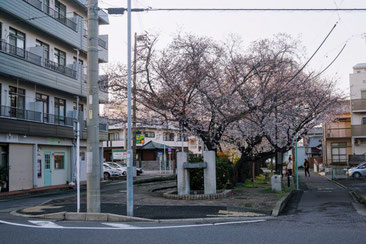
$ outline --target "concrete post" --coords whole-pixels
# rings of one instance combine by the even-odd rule
[[[204,160],[207,164],[207,166],[204,170],[204,194],[216,194],[216,155],[215,151],[204,151],[203,154]]]
[[[88,5],[88,40],[87,61],[88,65],[87,70],[88,92],[87,100],[88,104],[87,129],[87,213],[100,213],[101,209],[100,192],[100,169],[99,146],[99,89],[98,82],[99,74],[98,51],[98,0],[89,0]]]
[[[184,152],[178,152],[177,155],[177,181],[178,195],[181,195],[190,194],[190,184],[189,171],[183,167],[184,162],[187,162],[188,156],[188,154]]]

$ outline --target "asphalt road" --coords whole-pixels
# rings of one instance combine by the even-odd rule
[[[231,222],[212,221],[208,223],[200,220],[196,221],[147,223],[121,223],[113,225],[109,223],[77,222],[49,222],[16,218],[10,216],[5,213],[0,213],[0,243],[307,243],[365,243],[366,217],[359,215],[354,209],[351,198],[346,190],[320,176],[312,174],[310,178],[300,177],[300,186],[303,191],[293,197],[284,215],[276,218],[267,217],[242,219]],[[0,202],[0,208],[5,204]]]

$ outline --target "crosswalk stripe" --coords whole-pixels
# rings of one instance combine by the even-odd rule
[[[40,226],[50,228],[63,228],[62,226],[58,225],[51,221],[34,221],[29,220],[30,223]]]
[[[135,229],[140,227],[136,227],[128,224],[118,223],[102,223],[102,224],[113,227],[121,229]]]

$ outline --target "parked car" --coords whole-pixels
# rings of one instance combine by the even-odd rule
[[[122,176],[125,176],[127,173],[127,167],[122,166],[119,164],[115,162],[105,162],[106,164],[115,169],[121,172]]]
[[[355,167],[351,168],[347,170],[347,175],[350,176],[354,177],[355,178],[366,177],[366,162],[364,162]]]
[[[143,172],[142,168],[136,167],[136,174],[139,175],[143,173]],[[121,166],[126,168],[127,171],[127,164],[123,162],[115,162]]]
[[[105,180],[111,179],[111,177],[118,177],[122,175],[122,173],[118,170],[114,168],[113,168],[107,164],[105,163],[103,163],[103,175]]]

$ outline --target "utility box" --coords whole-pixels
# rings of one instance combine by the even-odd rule
[[[277,192],[281,192],[282,190],[282,176],[280,175],[273,175],[271,178],[271,182],[272,190]]]

